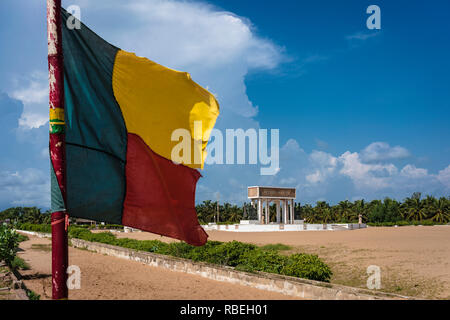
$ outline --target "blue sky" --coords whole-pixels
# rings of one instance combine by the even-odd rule
[[[261,176],[256,165],[211,165],[206,167],[197,189],[197,201],[219,198],[241,204],[245,199],[247,186],[260,184],[297,187],[297,201],[311,203],[320,200],[331,201],[382,198],[388,196],[401,199],[416,191],[437,196],[450,196],[450,61],[450,3],[446,1],[340,1],[285,1],[222,0],[218,1],[132,0],[126,2],[117,0],[62,0],[65,7],[75,3],[81,7],[81,19],[104,38],[122,49],[147,57],[169,67],[190,72],[194,80],[216,93],[222,110],[216,128],[263,128],[280,130],[280,172],[273,176]],[[49,185],[47,145],[48,125],[45,1],[23,1],[3,0],[0,4],[1,30],[0,71],[0,209],[15,205],[36,205],[44,208],[49,206]],[[366,26],[366,7],[376,3],[381,9],[381,30],[369,30]]]

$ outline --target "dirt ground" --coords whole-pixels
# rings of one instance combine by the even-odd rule
[[[149,266],[141,263],[103,255],[79,249],[69,248],[69,265],[78,265],[81,270],[81,289],[69,291],[69,299],[108,300],[123,300],[132,299],[143,300],[147,299],[182,300],[186,299],[199,300],[207,300],[212,299],[227,300],[236,299],[248,300],[252,299],[263,300],[292,299],[292,297],[243,286],[215,281],[196,276]],[[29,236],[30,240],[21,243],[18,255],[30,265],[32,269],[25,271],[21,271],[26,286],[41,296],[41,299],[51,299],[51,249],[50,240]]]
[[[16,296],[12,288],[12,280],[10,275],[10,271],[1,261],[0,264],[0,300],[15,300]]]
[[[228,241],[234,240],[258,244],[273,244],[280,243],[290,245],[292,249],[283,253],[288,254],[296,252],[303,252],[316,254],[330,265],[334,274],[331,282],[351,286],[365,288],[367,284],[367,266],[374,265],[381,267],[381,291],[429,299],[450,299],[450,226],[409,226],[407,227],[375,227],[364,229],[348,231],[324,231],[243,233],[219,231],[208,231],[209,240]],[[133,233],[115,233],[120,237],[125,237],[143,240],[148,239],[158,239],[164,241],[174,241],[170,239],[145,232],[135,232]]]

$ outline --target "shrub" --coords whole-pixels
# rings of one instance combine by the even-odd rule
[[[97,242],[108,244],[114,244],[115,240],[116,242],[116,237],[110,232],[102,232],[100,233],[90,233],[90,237],[89,235],[87,238],[88,241]]]
[[[236,241],[222,243],[219,245],[210,246],[207,254],[206,262],[235,267],[239,264],[243,256],[249,252],[254,251],[257,247],[252,244],[243,243]]]
[[[19,223],[15,225],[15,227],[16,229],[32,231],[36,232],[51,233],[51,225],[49,224],[41,224],[23,223]]]
[[[165,254],[172,256],[189,259],[190,254],[191,250],[193,250],[194,247],[186,243],[182,242],[174,242],[169,244],[164,253]]]
[[[248,251],[239,259],[238,270],[241,270],[250,272],[259,271],[279,274],[285,265],[288,258],[279,254],[273,250],[267,250],[255,249],[257,250]]]
[[[324,281],[329,282],[332,275],[332,272],[330,268],[317,257],[319,256],[308,254],[294,254],[289,256],[286,264],[281,271],[281,273],[290,276],[305,278],[313,280]]]
[[[78,227],[69,226],[68,236],[73,238],[77,238],[87,240],[83,238],[85,237],[89,237],[90,231],[84,228],[80,228],[77,226]]]
[[[216,247],[222,245],[222,242],[216,241],[207,241],[207,242],[204,246],[198,247],[194,247],[190,250],[188,258],[194,261],[202,261],[211,263],[215,263],[212,261],[217,259],[211,258],[211,254],[212,252],[214,257],[214,252],[216,251]],[[169,254],[167,253],[162,253],[165,254]]]
[[[112,244],[123,247],[137,250],[149,252],[162,253],[167,251],[168,244],[157,240],[145,240],[141,241],[133,239],[125,238],[121,238],[123,239],[116,239]]]
[[[15,258],[19,242],[19,236],[14,230],[9,227],[5,225],[0,225],[0,260],[4,260],[7,265],[11,265]]]

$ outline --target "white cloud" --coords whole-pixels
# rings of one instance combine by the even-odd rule
[[[378,189],[388,187],[390,176],[396,174],[398,170],[393,164],[366,164],[361,161],[359,154],[355,152],[353,153],[347,151],[339,157],[339,159],[343,166],[339,173],[350,177],[358,188]]]
[[[445,189],[450,189],[450,165],[444,169],[438,172],[437,179],[447,188]]]
[[[408,164],[402,169],[400,173],[405,176],[408,177],[415,178],[419,178],[428,176],[428,170],[426,169],[421,168],[417,168],[413,165]]]
[[[48,99],[49,91],[47,74],[39,71],[34,71],[24,79],[17,82],[16,87],[9,95],[13,98],[23,102],[24,108],[21,118],[19,120],[19,126],[22,128],[38,128],[48,122]]]
[[[136,42],[126,31],[118,35],[119,44],[129,49],[145,55],[150,58],[157,57],[170,65],[184,66],[202,63],[202,67],[216,67],[220,65],[226,66],[239,60],[250,68],[273,68],[277,66],[281,58],[280,49],[270,41],[256,36],[253,31],[253,27],[249,21],[230,12],[221,11],[208,4],[200,2],[190,2],[167,0],[163,1],[159,0],[133,0],[126,3],[116,1],[124,12],[124,17],[128,13],[139,22],[139,33],[142,41]],[[103,1],[95,1],[96,4]]]
[[[299,146],[298,142],[294,139],[289,139],[280,149],[280,157],[289,158],[294,158],[304,154],[304,150]]]
[[[411,156],[408,150],[400,146],[391,147],[388,143],[384,142],[374,142],[369,145],[364,149],[362,150],[361,155],[361,159],[366,162],[379,161],[397,159],[405,158]]]
[[[323,183],[329,176],[333,174],[336,168],[338,163],[338,159],[330,154],[322,151],[318,151],[314,150],[310,155],[309,158],[311,165],[314,169],[313,173],[306,175],[306,181],[312,184]]]
[[[315,164],[319,166],[324,167],[333,171],[337,164],[337,158],[328,153],[321,151],[313,150],[310,156],[310,160]]]
[[[0,206],[4,207],[11,206],[37,206],[48,207],[50,202],[50,183],[49,174],[34,168],[28,168],[23,170],[14,172],[8,171],[4,171],[0,172]]]

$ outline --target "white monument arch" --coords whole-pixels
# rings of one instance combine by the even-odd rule
[[[252,186],[248,188],[248,196],[253,206],[257,211],[257,220],[240,220],[240,223],[222,224],[211,223],[201,226],[206,230],[217,230],[235,232],[265,232],[288,231],[315,231],[352,230],[366,228],[366,225],[361,222],[361,217],[359,223],[306,223],[302,220],[294,220],[294,201],[296,198],[296,188],[269,187],[265,186]],[[276,203],[276,217],[275,221],[271,221],[270,216],[270,203]]]
[[[270,218],[270,203],[274,202],[276,205],[276,222],[278,224],[294,224],[294,201],[296,197],[296,189],[294,188],[266,187],[260,186],[252,186],[248,188],[248,198],[251,200],[252,206],[257,208],[257,212],[258,222],[261,224],[267,224],[271,223]]]

